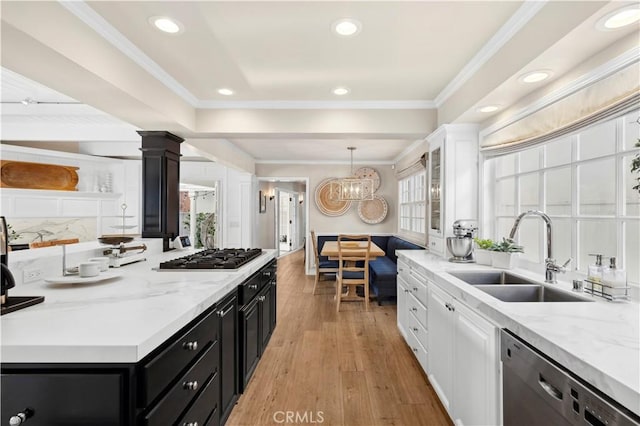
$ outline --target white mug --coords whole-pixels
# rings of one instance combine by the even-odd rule
[[[78,265],[79,277],[93,277],[99,275],[100,269],[100,264],[96,262],[83,262]]]
[[[107,271],[109,267],[109,258],[107,257],[96,257],[88,259],[88,262],[94,262],[99,264],[99,269],[102,273],[102,271]]]

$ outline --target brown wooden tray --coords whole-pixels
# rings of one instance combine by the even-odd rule
[[[51,164],[1,160],[0,163],[0,187],[9,188],[39,189],[50,190],[58,190],[75,191],[78,182],[77,167],[56,165]]]

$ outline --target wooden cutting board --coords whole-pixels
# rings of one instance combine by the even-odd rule
[[[38,242],[33,242],[29,244],[30,248],[37,248],[53,246],[71,244],[78,243],[80,239],[76,238],[71,239],[55,240],[54,240]]]
[[[56,165],[51,164],[1,160],[0,163],[0,187],[11,188],[37,189],[75,191],[78,182],[77,167]]]

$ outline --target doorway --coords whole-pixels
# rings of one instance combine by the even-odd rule
[[[297,208],[296,210],[298,194],[284,190],[278,190],[277,198],[278,202],[277,208],[278,214],[277,230],[278,242],[277,246],[279,250],[280,254],[290,252],[298,247],[297,235]]]

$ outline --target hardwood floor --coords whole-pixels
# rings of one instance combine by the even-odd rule
[[[318,295],[312,295],[314,277],[304,275],[303,250],[284,257],[278,261],[278,311],[277,326],[269,344],[245,392],[241,397],[228,420],[227,425],[319,424],[328,425],[451,425],[450,421],[417,361],[399,333],[396,323],[396,306],[371,303],[369,312],[365,312],[363,303],[342,303],[340,313],[335,308],[333,281],[321,281],[318,285]]]

